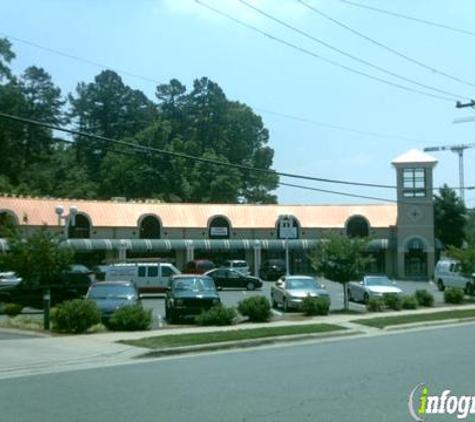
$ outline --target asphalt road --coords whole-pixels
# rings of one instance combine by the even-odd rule
[[[450,389],[454,395],[474,395],[475,357],[473,352],[474,324],[366,338],[351,339],[249,350],[153,360],[113,367],[9,379],[0,383],[1,420],[12,422],[48,422],[52,421],[109,422],[151,421],[210,422],[244,421],[269,422],[291,421],[306,422],[409,421],[408,398],[412,389],[421,382],[427,385],[431,394],[441,394],[443,390]],[[426,420],[457,420],[455,415],[436,416],[428,415]]]

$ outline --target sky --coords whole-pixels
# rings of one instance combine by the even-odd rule
[[[206,77],[220,85],[229,100],[245,103],[261,116],[270,133],[269,145],[275,152],[273,167],[277,171],[333,180],[394,186],[397,178],[390,161],[409,150],[435,146],[472,145],[464,151],[465,187],[475,186],[473,166],[475,151],[475,109],[455,107],[458,100],[464,105],[475,97],[475,21],[475,2],[471,0],[385,0],[133,0],[0,0],[0,37],[9,37],[17,58],[10,65],[18,76],[31,64],[44,68],[65,95],[73,92],[79,82],[89,83],[105,68],[115,70],[130,87],[141,90],[154,101],[156,86],[177,79],[191,90],[194,79]],[[276,192],[280,204],[345,204],[386,202],[396,198],[395,190],[281,178],[281,182],[308,188],[280,186]],[[435,186],[459,187],[459,157],[451,150],[429,153],[439,161],[434,173]],[[475,190],[466,189],[465,198],[467,206],[475,207]],[[459,119],[469,121],[453,123]]]

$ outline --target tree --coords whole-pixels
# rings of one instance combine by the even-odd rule
[[[447,246],[461,247],[466,237],[465,231],[467,210],[462,200],[457,195],[455,191],[446,185],[439,189],[439,195],[434,195],[434,216],[435,236]]]
[[[366,268],[374,259],[370,256],[365,256],[365,251],[369,242],[369,239],[359,238],[355,238],[351,239],[337,234],[329,234],[323,238],[316,248],[309,255],[312,267],[325,278],[342,284],[344,293],[344,309],[349,310],[348,291],[348,282],[360,279],[364,273]]]
[[[31,237],[24,239],[19,231],[14,232],[8,237],[9,251],[0,257],[0,264],[2,267],[15,272],[29,283],[36,285],[46,285],[57,282],[62,274],[68,269],[72,262],[74,253],[71,249],[61,247],[57,236],[50,231],[47,226],[44,226],[34,233]]]
[[[461,266],[461,271],[465,276],[470,277],[475,273],[475,244],[472,243],[463,248],[459,248],[452,245],[448,246],[448,255],[452,258],[460,262]]]

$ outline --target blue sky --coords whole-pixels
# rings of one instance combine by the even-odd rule
[[[218,83],[229,99],[246,103],[261,115],[270,133],[269,145],[275,150],[274,170],[331,179],[390,185],[395,185],[395,172],[390,163],[396,157],[412,148],[475,143],[475,121],[455,124],[454,119],[475,116],[475,111],[469,108],[457,109],[455,103],[457,99],[463,102],[475,97],[475,58],[473,46],[475,41],[475,2],[471,0],[400,0],[393,2],[378,0],[353,0],[357,3],[469,31],[465,33],[396,17],[338,0],[303,0],[309,5],[350,28],[432,69],[428,69],[404,59],[344,29],[295,0],[244,0],[302,33],[265,17],[238,0],[204,0],[200,1],[276,38],[271,38],[222,16],[191,0],[17,0],[3,2],[0,17],[0,36],[9,36],[17,57],[11,66],[17,74],[30,64],[43,67],[66,94],[73,91],[78,81],[90,82],[103,68],[35,47],[30,43],[107,66],[120,74],[126,84],[144,92],[153,100],[156,85],[176,78],[190,88],[194,79],[205,76]],[[371,203],[376,201],[281,186],[276,192],[281,204]],[[459,186],[458,156],[449,151],[431,153],[440,161],[435,171],[435,185]],[[283,178],[282,182],[366,196],[395,199],[395,191],[300,181]],[[465,150],[465,186],[475,186],[473,167],[475,148]],[[466,205],[475,206],[475,190],[466,190]],[[394,74],[390,75],[351,59],[348,54]],[[408,82],[407,79],[439,90],[433,90]],[[445,73],[463,82],[456,81],[440,73]],[[435,96],[423,95],[413,91],[422,91]],[[335,49],[343,50],[347,55],[338,54]],[[408,87],[403,90],[390,84]]]

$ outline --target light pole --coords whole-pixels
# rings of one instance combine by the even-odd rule
[[[279,230],[280,228],[280,237],[284,237],[285,251],[286,275],[290,275],[289,260],[289,238],[295,238],[296,236],[295,234],[294,219],[293,215],[281,215],[279,221],[280,225]]]

